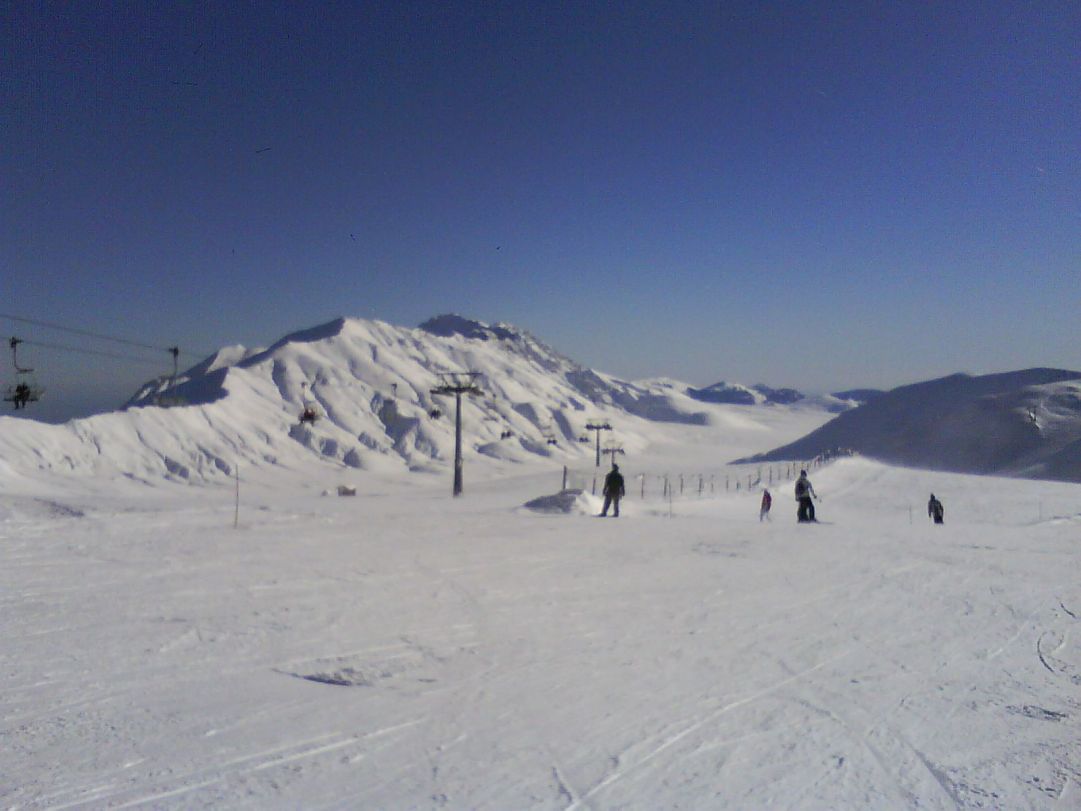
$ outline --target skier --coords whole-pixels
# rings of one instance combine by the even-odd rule
[[[800,475],[795,485],[795,496],[798,503],[797,518],[798,522],[816,522],[814,505],[812,499],[817,497],[805,470],[801,470]]]
[[[937,499],[932,492],[928,505],[928,516],[932,518],[935,524],[944,524],[944,507],[941,501]]]
[[[613,517],[619,517],[619,503],[625,492],[624,481],[623,477],[619,472],[618,464],[613,463],[611,471],[606,475],[603,487],[604,503],[600,517],[606,517],[610,506],[614,507],[614,512]]]
[[[13,402],[15,409],[23,408],[25,409],[29,402],[31,393],[29,385],[25,383],[18,383],[15,388]]]
[[[769,514],[772,503],[772,497],[768,489],[764,489],[761,502],[760,511],[760,522],[764,520],[769,520]]]

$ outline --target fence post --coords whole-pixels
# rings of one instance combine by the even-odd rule
[[[238,461],[235,466],[235,481],[236,485],[235,502],[234,525],[234,529],[237,529],[239,524],[240,489],[239,464]]]
[[[680,484],[680,494],[682,497],[684,490],[684,477],[681,473],[679,478]]]
[[[562,483],[562,489],[564,492],[567,488],[568,476],[568,469],[566,465],[563,466]]]
[[[698,488],[698,494],[700,498],[703,493],[703,477],[700,473],[699,477]]]

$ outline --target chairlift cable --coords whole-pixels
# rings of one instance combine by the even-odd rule
[[[68,327],[51,322],[25,318],[5,313],[0,313],[0,318],[5,318],[18,322],[97,339],[154,351],[162,351],[171,352],[173,347],[158,346],[96,332]],[[183,350],[179,353],[198,358],[206,357],[214,353],[200,353]]]
[[[23,339],[19,339],[22,344],[44,348],[71,352],[113,359],[138,362],[160,366],[160,360],[99,350],[95,350],[67,345]]]

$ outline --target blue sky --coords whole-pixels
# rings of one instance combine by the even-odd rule
[[[412,326],[441,311],[518,324],[586,365],[629,378],[667,374],[701,386],[723,379],[820,391],[853,386],[890,387],[957,371],[990,372],[1040,365],[1078,368],[1081,231],[1081,8],[1075,3],[792,3],[7,3],[0,7],[4,82],[0,83],[0,312],[197,352],[235,343],[257,346],[344,314]],[[167,354],[144,364],[26,346],[50,395],[33,414],[52,419],[124,401],[138,382],[172,366]],[[71,344],[70,336],[0,318],[0,331],[33,340]]]

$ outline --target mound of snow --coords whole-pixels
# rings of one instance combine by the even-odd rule
[[[597,507],[595,498],[587,494],[581,489],[567,489],[555,494],[536,498],[524,504],[524,508],[534,512],[554,514],[592,514],[596,512]]]

